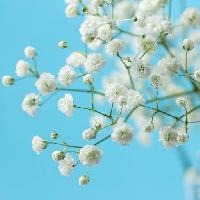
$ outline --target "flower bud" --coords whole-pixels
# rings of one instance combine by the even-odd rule
[[[179,145],[184,144],[186,144],[187,143],[189,139],[189,135],[186,133],[182,134],[178,134],[177,141]]]
[[[182,107],[186,108],[188,104],[188,100],[184,97],[180,97],[176,99],[176,104],[180,107]]]
[[[55,161],[59,161],[64,159],[65,157],[65,156],[64,152],[60,151],[54,151],[52,154],[52,159]]]
[[[62,49],[69,47],[68,46],[68,45],[66,41],[61,41],[59,42],[58,43],[58,47]]]
[[[120,106],[123,106],[127,104],[127,100],[126,97],[122,96],[121,95],[118,99],[118,102]]]
[[[2,77],[2,84],[5,86],[12,86],[13,85],[15,80],[14,79],[14,78],[8,75],[6,75]]]
[[[36,49],[33,47],[29,46],[25,48],[24,53],[27,58],[33,59],[37,56]]]
[[[84,175],[80,177],[79,180],[79,185],[83,186],[88,184],[89,182],[89,177],[86,175]]]
[[[53,139],[57,139],[58,138],[58,134],[54,132],[51,133],[51,138]]]
[[[83,76],[83,81],[84,83],[88,83],[92,84],[94,81],[94,80],[91,74],[85,74],[87,75]]]
[[[153,87],[158,88],[162,85],[162,83],[160,75],[152,75],[151,78],[151,83]]]
[[[194,47],[194,42],[190,39],[186,39],[183,41],[183,45],[182,45],[184,50],[189,51],[191,51]]]

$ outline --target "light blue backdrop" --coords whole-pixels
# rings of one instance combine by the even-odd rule
[[[125,199],[148,200],[167,200],[171,199],[182,200],[184,198],[181,166],[173,150],[165,150],[155,139],[152,147],[145,149],[140,147],[136,141],[128,147],[122,147],[112,142],[108,141],[100,146],[104,150],[104,154],[101,165],[90,169],[91,183],[85,188],[78,186],[78,176],[84,172],[84,169],[80,167],[69,177],[64,177],[60,175],[56,165],[51,158],[51,150],[44,151],[39,157],[31,150],[31,140],[34,135],[41,135],[48,139],[50,131],[56,131],[73,144],[82,144],[81,137],[81,131],[88,127],[87,113],[77,111],[72,119],[67,119],[62,113],[58,112],[56,107],[57,97],[43,107],[35,118],[31,118],[21,110],[21,101],[26,93],[34,91],[33,80],[27,80],[23,82],[19,82],[14,86],[10,88],[5,88],[0,85],[0,110],[1,114],[0,129],[0,199],[5,200],[34,200],[77,199],[97,200],[108,199],[120,200]],[[15,64],[20,58],[24,58],[23,53],[24,46],[31,45],[36,47],[38,51],[38,65],[41,71],[49,71],[56,74],[59,68],[64,64],[65,58],[71,51],[85,49],[80,40],[78,29],[79,25],[79,20],[67,20],[64,13],[65,4],[63,0],[59,1],[51,0],[36,0],[32,1],[26,0],[0,0],[0,76],[7,74],[14,74]],[[198,131],[194,131],[192,135],[189,143],[186,148],[193,158],[197,149],[199,149],[199,140]],[[66,52],[57,48],[57,42],[63,39],[69,41],[70,48]],[[195,5],[200,7],[198,0],[191,0],[190,4]],[[107,73],[110,69],[104,69],[103,74]],[[85,102],[85,96],[82,96],[81,102]],[[174,4],[178,4],[178,0],[175,0]]]

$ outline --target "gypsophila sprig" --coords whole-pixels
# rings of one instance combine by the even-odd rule
[[[200,106],[199,100],[200,88],[200,58],[199,54],[200,34],[200,12],[197,8],[187,7],[178,15],[176,20],[172,20],[173,12],[178,12],[173,2],[169,0],[133,0],[129,1],[97,0],[88,1],[76,0],[65,0],[66,6],[64,10],[68,20],[77,17],[82,19],[79,29],[83,48],[72,50],[70,41],[61,40],[56,44],[62,51],[66,51],[66,59],[62,60],[63,66],[57,69],[57,75],[50,72],[39,73],[39,66],[35,61],[39,59],[37,55],[39,51],[31,46],[24,47],[24,58],[18,60],[12,75],[6,75],[2,77],[2,85],[7,86],[12,86],[25,79],[34,78],[34,85],[38,91],[27,93],[22,102],[22,108],[29,116],[35,116],[39,109],[52,98],[57,98],[57,109],[61,112],[60,117],[67,119],[80,114],[77,110],[87,112],[88,122],[83,129],[75,134],[84,141],[84,145],[73,144],[61,134],[53,131],[47,139],[34,135],[32,142],[32,148],[38,155],[51,145],[56,146],[52,153],[52,158],[58,166],[61,175],[68,176],[81,164],[85,167],[100,164],[103,157],[103,143],[109,140],[124,146],[129,145],[135,140],[142,146],[152,145],[152,141],[155,137],[166,148],[176,148],[181,145],[187,145],[192,137],[191,133],[192,125],[200,122],[199,114]],[[77,181],[81,186],[89,184],[90,179],[88,173],[84,171]],[[80,126],[78,121],[70,126]],[[79,120],[86,123],[86,117]],[[102,77],[102,88],[99,83]],[[70,131],[65,136],[70,137]],[[88,95],[87,98],[81,94]],[[70,26],[74,26],[72,21]],[[37,127],[37,131],[41,128]]]

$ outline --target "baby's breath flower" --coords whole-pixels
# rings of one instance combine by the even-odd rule
[[[75,73],[73,69],[69,66],[65,65],[67,66],[63,66],[60,70],[58,74],[58,80],[62,85],[67,86],[69,85],[74,81],[75,77]]]
[[[153,87],[158,88],[162,85],[162,81],[160,75],[155,74],[151,76],[151,83]]]
[[[66,176],[67,176],[74,170],[75,162],[73,158],[68,154],[67,154],[63,160],[58,161],[58,168],[61,174],[61,175]]]
[[[29,63],[28,63],[23,60],[19,60],[16,65],[16,75],[19,77],[24,77],[29,75]]]
[[[191,51],[194,47],[194,42],[190,39],[184,39],[183,44],[182,45],[184,50],[189,51]]]
[[[42,73],[39,78],[36,82],[35,85],[39,92],[43,95],[44,95],[44,96],[49,94],[56,90],[57,86],[56,85],[56,81],[53,75],[49,73]]]
[[[199,82],[200,82],[200,70],[196,70],[194,73],[195,80]]]
[[[64,152],[60,151],[54,151],[52,154],[52,159],[55,161],[59,161],[64,159],[65,157],[65,156]]]
[[[123,41],[118,39],[113,39],[113,40],[109,42],[106,46],[106,51],[108,54],[115,55],[121,51],[123,49],[124,45]]]
[[[13,85],[15,81],[13,77],[8,75],[6,75],[2,77],[2,84],[5,86],[12,86]]]
[[[27,58],[34,59],[37,55],[36,49],[35,48],[31,46],[27,46],[24,51],[24,53]]]
[[[74,106],[73,99],[72,95],[68,94],[64,94],[66,95],[64,97],[59,99],[57,106],[58,106],[58,110],[64,113],[66,116],[71,117],[73,114],[74,110]]]
[[[79,185],[83,186],[88,184],[89,182],[89,176],[85,175],[81,176],[79,178]]]
[[[66,7],[65,12],[65,13],[68,18],[72,18],[77,16],[79,14],[78,7],[76,4],[70,4]]]
[[[96,131],[92,128],[88,128],[90,129],[85,129],[87,130],[83,131],[82,136],[84,140],[89,140],[97,138],[96,137]]]
[[[125,123],[118,123],[115,127],[114,125],[113,131],[111,135],[112,140],[116,141],[117,142],[122,145],[127,145],[131,143],[133,138],[133,128],[129,125]]]
[[[178,97],[176,100],[176,102],[177,106],[185,108],[187,108],[188,104],[188,102],[187,98],[183,97]]]
[[[32,140],[32,147],[33,151],[34,151],[38,154],[40,154],[41,153],[43,149],[47,148],[47,142],[42,138],[38,136],[34,136]]]
[[[33,94],[35,93],[29,93],[31,94],[27,94],[24,99],[22,103],[22,107],[25,112],[26,112],[31,116],[35,116],[36,113],[39,108],[40,100],[40,99],[39,95]]]
[[[68,45],[66,41],[61,41],[59,42],[58,43],[58,47],[62,49],[69,47],[68,46]]]
[[[79,158],[81,163],[84,165],[90,166],[95,165],[99,163],[103,153],[102,150],[101,150],[94,145],[87,145],[80,149],[80,151]]]
[[[72,53],[71,53],[69,57],[66,58],[66,61],[68,65],[75,67],[79,67],[83,66],[86,59],[86,56],[82,53],[78,52],[74,52]]]
[[[83,82],[86,83],[92,84],[94,81],[93,76],[91,74],[87,74],[83,76]]]

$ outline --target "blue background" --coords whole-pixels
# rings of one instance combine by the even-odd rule
[[[96,167],[89,169],[91,181],[88,186],[83,188],[78,186],[78,177],[86,171],[83,167],[78,167],[74,173],[68,177],[64,177],[59,174],[56,163],[51,160],[51,148],[38,156],[31,150],[31,140],[34,135],[39,135],[49,139],[51,130],[59,133],[72,144],[83,144],[81,137],[82,130],[88,127],[88,112],[76,111],[73,118],[68,119],[61,113],[57,111],[56,103],[59,95],[55,97],[43,107],[41,109],[36,117],[32,118],[22,111],[21,104],[25,94],[34,91],[33,80],[26,80],[17,83],[14,87],[6,88],[0,85],[0,110],[1,114],[0,129],[0,199],[7,200],[27,200],[81,199],[96,200],[109,199],[122,200],[120,199],[159,200],[166,200],[173,199],[180,200],[184,199],[184,189],[182,177],[182,169],[174,151],[164,149],[157,141],[156,136],[152,146],[148,148],[143,148],[134,141],[133,144],[127,147],[122,147],[112,142],[107,141],[99,146],[104,150],[104,154],[101,164]],[[80,50],[84,50],[84,45],[81,43],[78,28],[80,23],[80,19],[67,20],[64,13],[65,4],[63,0],[59,1],[49,0],[36,0],[32,1],[24,0],[1,0],[0,3],[0,71],[0,76],[7,74],[14,74],[15,66],[17,61],[24,58],[23,49],[28,45],[33,45],[38,50],[38,56],[37,60],[40,71],[49,71],[56,75],[58,70],[65,62],[65,58],[71,51]],[[195,153],[199,148],[199,137],[194,127],[190,142],[186,147],[188,152],[193,159],[195,157]],[[57,48],[57,42],[63,39],[69,41],[69,49],[65,51]],[[200,7],[198,0],[190,0],[191,5]],[[81,100],[83,104],[88,98],[83,94]],[[104,75],[114,68],[102,70]],[[174,6],[177,7],[179,0],[174,0]]]

